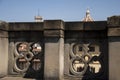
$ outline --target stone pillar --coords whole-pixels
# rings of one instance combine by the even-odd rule
[[[120,78],[120,74],[119,76],[120,72],[120,16],[111,16],[113,17],[109,17],[107,23],[108,21],[108,38],[109,44],[108,42],[109,46],[108,44],[109,48],[108,46],[109,60],[109,80],[119,80]]]
[[[44,79],[47,80],[63,80],[64,76],[63,78],[64,74],[63,76],[64,58],[64,22],[60,20],[45,20],[44,23],[44,29],[45,45],[45,50],[44,59],[45,57],[44,61],[45,59],[44,64]]]
[[[3,22],[0,22],[0,78],[6,76],[7,75],[8,65],[8,35],[7,28],[7,26],[8,28],[7,23]]]

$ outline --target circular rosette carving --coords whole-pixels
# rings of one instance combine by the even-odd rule
[[[29,46],[27,42],[17,42],[15,45],[15,56],[23,55],[25,53],[29,50]]]
[[[84,54],[82,57],[82,58],[85,63],[89,63],[91,61],[92,57],[92,56],[87,53],[88,54]]]
[[[41,68],[41,60],[36,58],[32,60],[32,68],[36,71],[40,70]]]
[[[24,54],[25,58],[27,61],[31,61],[34,55],[32,54],[34,53],[29,52]]]
[[[13,67],[14,71],[15,71],[20,74],[23,73],[25,73],[29,67],[30,68],[31,68],[35,70],[36,71],[40,70],[41,68],[41,64],[42,64],[40,59],[38,58],[42,55],[36,55],[42,52],[42,49],[40,43],[28,42],[30,43],[26,42],[17,42],[15,43],[14,54],[14,63]]]
[[[71,73],[75,75],[81,75],[81,76],[86,72],[88,64],[87,66],[86,62],[85,64],[81,58],[77,57],[78,58],[73,58],[71,59],[70,68]]]
[[[89,71],[92,73],[96,74],[100,72],[102,67],[101,63],[99,62],[101,61],[93,61],[89,63]]]
[[[32,51],[34,54],[35,55],[39,54],[42,50],[42,48],[40,44],[41,43],[33,43],[31,47],[32,47]]]
[[[95,44],[91,44],[90,46],[89,44],[89,53],[92,57],[96,57],[94,56],[99,57],[101,53],[100,50],[99,45]]]
[[[23,57],[16,57],[14,61],[14,67],[13,67],[16,72],[21,73],[22,73],[26,72],[29,67],[30,63]]]
[[[74,57],[79,56],[80,57],[84,54],[82,44],[78,44],[72,43],[70,47],[70,53],[71,57]]]

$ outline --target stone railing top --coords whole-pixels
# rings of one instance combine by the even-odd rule
[[[8,23],[4,21],[1,21],[0,19],[0,30],[8,30]]]
[[[34,31],[35,30],[39,31],[48,30],[72,30],[76,31],[81,30],[105,30],[107,25],[107,21],[101,21],[87,22],[79,22],[81,21],[77,22],[79,21],[69,22],[65,22],[61,20],[46,20],[43,22],[38,22],[40,23],[32,22],[10,22],[9,25],[9,29],[7,30],[12,31],[23,31],[28,30],[26,31],[33,30]]]
[[[114,16],[108,17],[107,23],[108,27],[120,27],[120,15],[116,16]]]

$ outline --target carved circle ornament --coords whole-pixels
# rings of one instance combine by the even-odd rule
[[[19,72],[17,73],[22,73],[26,72],[29,67],[30,64],[31,63],[26,60],[24,59],[26,58],[22,58],[16,57],[14,63],[14,67],[13,67],[15,71]]]
[[[37,71],[38,70],[41,68],[41,60],[36,58],[37,59],[33,59],[32,64],[32,68]]]
[[[89,64],[89,69],[91,73],[99,73],[101,68],[102,67],[100,62],[98,61],[91,61]]]
[[[74,58],[72,58],[70,64],[70,70],[72,74],[77,75],[82,75],[86,72],[87,68],[87,64],[85,63],[84,63],[82,59],[78,57]]]
[[[39,59],[34,58],[34,56],[41,53],[42,49],[40,44],[38,43],[32,43],[22,42],[18,42],[16,43],[15,44],[15,54],[14,52],[15,57],[14,60],[15,58],[14,63],[14,67],[13,67],[15,71],[19,73],[23,73],[26,72],[29,67],[32,61],[32,66],[34,66],[33,69],[35,70],[39,70],[41,67],[40,59]]]
[[[71,55],[70,64],[70,72],[74,75],[83,76],[87,70],[90,70],[88,71],[94,74],[95,74],[99,73],[102,67],[101,63],[98,59],[98,61],[92,59],[95,57],[98,58],[100,55],[99,46],[96,44],[92,45],[94,44],[90,44],[76,43],[72,43],[70,47],[70,57]]]
[[[73,57],[79,56],[80,57],[83,55],[82,46],[81,44],[76,44],[72,43],[71,46],[71,47],[70,51],[71,49],[70,53],[71,51],[70,55]]]
[[[32,51],[34,54],[35,55],[36,55],[42,51],[41,45],[38,43],[34,43],[32,46]]]

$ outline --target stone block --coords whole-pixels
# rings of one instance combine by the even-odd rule
[[[84,23],[82,22],[65,22],[65,30],[83,30]]]
[[[107,23],[108,25],[108,27],[120,27],[120,16],[110,16],[112,17],[108,17]]]
[[[3,31],[0,31],[0,77],[2,77],[6,76],[8,71],[7,72],[8,68],[8,43],[7,32]]]
[[[8,23],[3,21],[0,21],[0,30],[8,30]]]
[[[45,30],[44,32],[44,36],[47,37],[64,37],[64,31],[62,30]]]
[[[45,59],[44,64],[45,64],[44,69],[44,76],[45,80],[63,80],[63,71],[64,67],[63,69],[64,65],[64,42],[63,38],[58,39],[60,38],[46,38],[45,41],[45,57],[44,61]]]
[[[109,37],[109,52],[108,50],[109,54],[109,80],[119,80],[120,78],[119,73],[120,75],[120,67],[119,69],[120,65],[120,37]]]
[[[38,31],[42,31],[43,29],[43,23],[41,22],[36,23],[30,22],[13,22],[9,23],[9,31],[29,31],[33,30]]]
[[[105,30],[106,29],[106,25],[107,25],[106,21],[96,21],[92,22],[66,22],[65,25],[65,30],[76,30],[74,31],[83,30]]]
[[[120,36],[120,27],[116,28],[109,28],[108,31],[108,36]]]
[[[56,30],[57,29],[64,29],[64,22],[61,20],[45,20],[44,23],[44,29]]]

